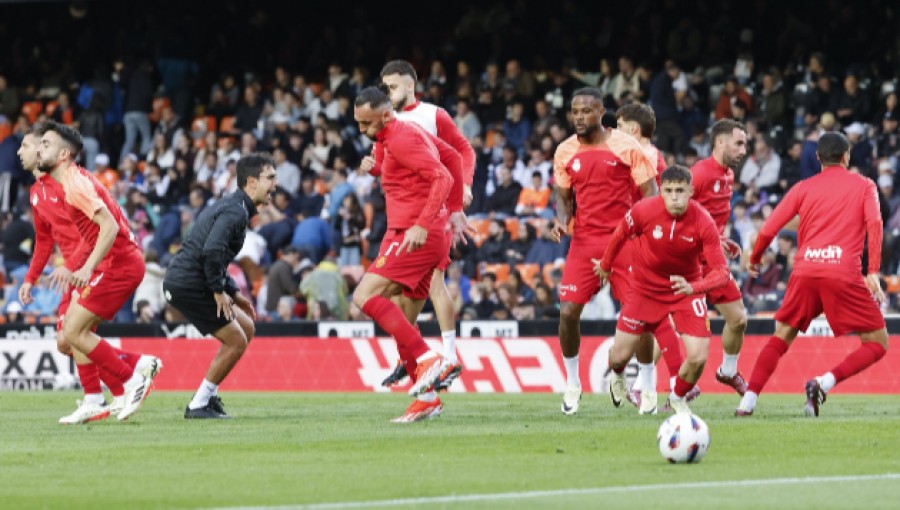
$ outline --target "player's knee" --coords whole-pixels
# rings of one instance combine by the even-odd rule
[[[739,333],[743,333],[746,329],[748,322],[748,317],[746,311],[742,309],[741,313],[737,316],[738,317],[730,322],[732,323],[728,325],[732,330]]]
[[[68,356],[72,355],[72,350],[71,346],[66,339],[62,331],[59,331],[56,338],[57,350],[62,354]]]
[[[574,304],[566,302],[562,302],[560,306],[560,320],[566,322],[577,322],[580,318],[580,312]]]
[[[255,325],[252,320],[249,320],[242,322],[241,327],[244,332],[246,339],[247,344],[254,337],[255,333]]]

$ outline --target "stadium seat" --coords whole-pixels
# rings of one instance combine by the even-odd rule
[[[551,276],[552,270],[559,268],[561,271],[565,266],[564,262],[559,264],[546,264],[543,266],[542,275],[545,283],[552,288],[553,286],[553,282]]]
[[[535,278],[541,271],[540,265],[536,263],[520,263],[516,264],[515,268],[520,274],[524,282],[530,286],[535,285]]]
[[[518,240],[519,218],[506,218],[505,223],[506,230],[510,235],[510,240]]]
[[[470,219],[469,221],[470,225],[474,228],[476,232],[474,241],[475,241],[476,246],[480,246],[486,240],[488,236],[491,220],[487,219]]]
[[[234,125],[236,120],[235,116],[224,116],[221,120],[219,127],[219,134],[236,134],[236,130]]]
[[[53,100],[55,101],[48,101],[45,107],[44,111],[48,116],[52,116],[58,106],[58,101]]]
[[[498,283],[506,281],[508,278],[510,270],[509,265],[505,263],[485,264],[480,265],[479,272],[479,279],[486,273],[493,273],[495,276]]]
[[[166,107],[171,105],[169,98],[165,97],[154,97],[152,104],[152,111],[148,114],[149,118],[153,123],[157,123],[160,121],[162,110]]]
[[[28,119],[31,124],[35,123],[38,117],[43,110],[43,104],[39,101],[31,101],[23,104],[21,108],[21,113],[25,115]]]

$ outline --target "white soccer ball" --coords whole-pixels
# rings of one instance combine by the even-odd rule
[[[53,383],[53,389],[59,391],[75,389],[78,384],[78,379],[72,374],[66,372],[62,372],[54,376]]]
[[[689,413],[677,413],[664,421],[658,431],[657,439],[660,452],[665,459],[672,463],[696,463],[701,461],[707,453],[710,443],[710,437],[709,430],[705,422],[697,416]]]

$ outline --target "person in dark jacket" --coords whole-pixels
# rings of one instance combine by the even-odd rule
[[[238,190],[205,209],[197,219],[182,247],[169,265],[163,285],[166,300],[182,313],[202,334],[211,334],[223,344],[213,359],[199,389],[185,410],[185,418],[229,418],[217,393],[218,387],[240,359],[254,333],[255,310],[250,300],[239,293],[237,285],[227,272],[227,266],[242,247],[250,219],[257,214],[257,206],[268,205],[277,185],[273,160],[268,154],[251,154],[241,158],[237,164],[237,178]]]

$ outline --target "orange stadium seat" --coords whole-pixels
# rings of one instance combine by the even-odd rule
[[[234,124],[236,119],[235,116],[226,116],[221,119],[221,122],[219,128],[219,133],[224,134],[235,134],[236,132]]]
[[[479,271],[479,276],[482,278],[485,273],[493,273],[496,277],[496,281],[499,283],[505,282],[508,278],[510,270],[509,265],[505,263],[496,263],[494,264],[481,264]]]
[[[474,228],[476,232],[475,237],[475,242],[476,246],[480,246],[488,237],[491,220],[487,219],[472,219],[468,221],[473,228]]]
[[[505,227],[506,231],[510,234],[510,240],[518,240],[519,218],[507,218],[505,221]]]
[[[191,134],[193,138],[201,138],[208,132],[215,132],[217,128],[215,116],[199,116],[194,118],[191,127]]]
[[[53,100],[55,101],[49,101],[46,105],[44,111],[48,116],[52,116],[58,106],[58,101]]]
[[[31,101],[23,104],[21,109],[21,113],[25,115],[28,119],[31,124],[35,123],[38,117],[43,110],[43,104],[39,101]]]
[[[536,263],[520,263],[516,264],[515,268],[520,274],[523,281],[530,286],[534,286],[536,276],[540,274],[540,265]]]

